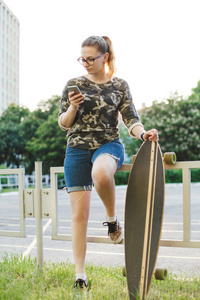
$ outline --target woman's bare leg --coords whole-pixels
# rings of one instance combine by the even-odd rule
[[[114,158],[110,156],[105,154],[106,155],[99,156],[95,161],[93,165],[92,174],[94,185],[98,193],[104,204],[106,210],[107,222],[102,223],[104,226],[108,226],[108,234],[111,240],[115,243],[119,243],[123,240],[123,235],[122,228],[119,221],[117,219],[115,208],[115,186],[114,175],[117,169],[117,164]]]
[[[76,274],[79,273],[84,273],[86,252],[87,244],[87,227],[90,207],[91,191],[79,191],[75,192],[72,192],[69,194],[71,203],[72,218],[72,222],[71,226],[72,230],[72,239],[73,251],[75,263],[75,268]]]
[[[115,186],[114,175],[117,169],[117,164],[116,162],[111,156],[107,155],[100,155],[95,161],[93,165],[92,174],[92,176],[95,188],[98,194],[102,200],[106,209],[106,214],[109,218],[115,215]]]

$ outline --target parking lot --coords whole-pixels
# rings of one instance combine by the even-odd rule
[[[172,273],[185,276],[200,275],[200,248],[186,248],[160,247],[157,262],[157,267],[166,268]],[[183,240],[183,225],[182,184],[166,184],[165,208],[161,240]],[[34,257],[37,255],[36,234],[36,222],[35,218],[26,218],[26,238],[6,237],[0,236],[0,259],[6,252],[10,257],[11,253]],[[70,241],[60,241],[52,240],[51,235],[51,219],[43,219],[43,246],[44,260],[54,262],[73,262],[72,245]],[[124,265],[124,245],[88,243],[87,254],[87,262],[107,266]],[[0,230],[5,230],[19,231],[19,221],[18,192],[0,194]],[[88,231],[88,235],[103,236],[107,236],[107,227],[102,227],[102,222],[105,221],[105,212],[102,203],[95,190],[93,190]],[[191,184],[191,240],[200,241],[200,183]],[[58,194],[58,233],[65,234],[69,234],[71,231],[70,227],[71,213],[70,209],[69,198],[65,191],[59,189]],[[118,217],[123,226],[124,223],[124,211],[126,190],[126,186],[116,187],[116,206]]]

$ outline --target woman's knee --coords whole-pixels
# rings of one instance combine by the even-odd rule
[[[107,165],[102,163],[95,166],[94,167],[92,170],[92,178],[95,186],[95,184],[97,184],[102,186],[102,187],[110,183],[111,180],[112,182],[115,172],[115,168],[112,166]]]
[[[85,210],[75,210],[74,212],[73,210],[72,217],[72,221],[74,222],[83,224],[88,222],[89,216],[89,212]]]
[[[107,175],[105,171],[101,169],[94,169],[92,172],[92,177],[94,184],[98,182],[98,183],[102,184],[106,182],[107,180]]]
[[[91,192],[89,191],[79,191],[81,192],[76,192],[70,193],[71,207],[72,216],[72,220],[76,222],[87,222],[89,217],[90,201],[91,196]]]

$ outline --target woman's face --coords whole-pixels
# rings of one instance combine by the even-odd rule
[[[93,66],[86,62],[85,61],[83,65],[86,70],[88,73],[89,74],[96,74],[100,72],[105,70],[105,63],[107,60],[109,55],[107,52],[100,57],[95,60],[94,61]],[[85,46],[81,48],[81,56],[85,59],[90,59],[95,58],[101,55],[102,53],[98,51],[96,47],[92,46]]]

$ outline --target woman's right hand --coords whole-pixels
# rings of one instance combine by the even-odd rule
[[[68,94],[69,100],[69,101],[74,109],[77,110],[80,104],[84,102],[84,97],[81,93],[77,94],[76,95],[74,91],[72,91]]]

